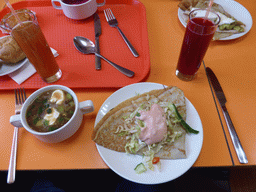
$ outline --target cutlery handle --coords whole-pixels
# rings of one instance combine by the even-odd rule
[[[96,54],[95,57],[95,68],[96,70],[100,70],[101,68],[101,63],[100,56],[99,58]],[[95,42],[96,46],[95,44],[96,51],[99,55],[100,54],[99,41],[99,37],[95,37]]]
[[[135,49],[126,37],[118,26],[116,26],[116,27],[124,40],[127,45],[134,56],[134,57],[138,57],[139,55]]]
[[[221,108],[222,109],[224,116],[231,138],[232,141],[237,155],[240,163],[244,164],[248,163],[248,162],[247,158],[240,141],[236,132],[234,126],[227,110],[225,106]]]
[[[125,75],[129,77],[133,77],[134,76],[134,72],[128,69],[122,67],[118,65],[107,59],[101,55],[95,52],[95,56],[96,55],[100,57],[106,61],[114,67],[119,71]]]
[[[7,182],[9,184],[10,184],[14,183],[15,179],[16,169],[16,158],[17,150],[18,136],[18,132],[19,128],[18,127],[14,127],[14,131],[12,145],[10,158],[8,171]]]

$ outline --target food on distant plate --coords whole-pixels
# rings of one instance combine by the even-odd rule
[[[239,21],[232,16],[224,10],[222,6],[214,2],[211,9],[217,13],[220,16],[221,20],[218,26],[218,28],[214,35],[213,40],[217,40],[223,38],[228,37],[232,35],[237,33],[241,33],[245,31],[245,24],[240,21]],[[188,16],[190,12],[198,8],[203,9],[207,8],[209,4],[209,0],[182,0],[179,4],[178,6],[183,10],[185,15],[187,16],[186,21],[188,20]],[[211,14],[209,14],[209,19],[211,19]],[[204,17],[204,15],[201,16]]]
[[[0,59],[5,62],[7,63],[5,64],[12,63],[16,63],[22,60],[26,57],[25,53],[22,51],[20,47],[17,43],[13,38],[13,37],[9,35],[10,36],[5,36],[0,39]]]
[[[125,152],[131,154],[138,154],[144,156],[145,165],[144,163],[138,164],[135,168],[136,173],[141,173],[147,170],[147,167],[152,170],[154,169],[153,163],[160,166],[160,159],[179,159],[186,158],[186,154],[185,137],[187,132],[198,133],[198,132],[190,127],[184,120],[186,117],[186,105],[183,91],[176,87],[171,86],[166,88],[158,90],[154,90],[131,98],[121,103],[107,113],[98,123],[93,131],[92,138],[96,143],[106,148],[120,152]]]
[[[29,126],[36,131],[41,132],[47,132],[55,130],[61,127],[67,123],[71,118],[72,117],[75,110],[75,104],[72,95],[67,92],[63,90],[57,89],[53,90],[49,90],[41,94],[31,103],[26,112],[26,120]]]

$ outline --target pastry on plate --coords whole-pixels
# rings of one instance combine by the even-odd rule
[[[6,64],[11,63],[16,63],[24,59],[25,59],[26,55],[25,54],[17,43],[11,35],[7,35],[9,36],[5,36],[1,38],[0,39],[0,59],[6,63]]]
[[[177,120],[173,109],[172,104],[176,105],[180,114],[182,114],[183,119],[186,119],[186,106],[183,91],[176,87],[169,87],[164,89],[151,91],[131,98],[121,103],[107,113],[99,122],[93,131],[92,138],[96,143],[106,148],[120,152],[124,152],[144,155],[149,149],[158,157],[168,159],[173,159],[186,158],[186,154],[185,139],[186,131]],[[147,113],[154,113],[160,117],[163,117],[164,128],[162,129],[160,125],[161,123],[158,117],[156,117],[156,123],[153,127],[146,119]],[[149,130],[154,129],[156,130]]]
[[[154,164],[156,164],[159,170],[161,167],[160,159],[183,159],[187,157],[186,140],[187,133],[192,133],[196,134],[200,132],[193,129],[185,122],[186,116],[186,100],[182,90],[176,87],[171,86],[164,88],[144,93],[131,98],[124,101],[106,113],[103,117],[97,124],[93,131],[92,138],[97,144],[109,149],[120,152],[125,152],[129,154],[137,154],[143,156],[143,162],[137,165],[134,170],[138,175],[148,170],[146,169],[154,170]]]

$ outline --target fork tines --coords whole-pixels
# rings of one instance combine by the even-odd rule
[[[25,89],[23,88],[18,88],[20,89],[16,89],[14,90],[15,94],[15,100],[16,104],[23,104],[27,98],[26,97]]]
[[[111,10],[109,7],[108,9],[104,10],[104,12],[106,19],[108,23],[111,27],[115,27],[119,32],[125,42],[130,50],[134,56],[134,57],[138,57],[139,55],[138,53],[127,38],[118,26],[118,22]]]
[[[108,23],[111,19],[112,20],[116,19],[110,8],[108,8],[104,10],[104,13],[107,21]]]

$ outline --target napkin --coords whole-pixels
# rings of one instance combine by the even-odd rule
[[[36,71],[33,65],[28,61],[27,63],[17,70],[9,74],[9,78],[10,77],[16,82],[19,84],[23,83],[26,80],[36,72]],[[55,51],[52,47],[51,50],[53,54],[55,58],[56,57],[59,55],[56,50]]]

